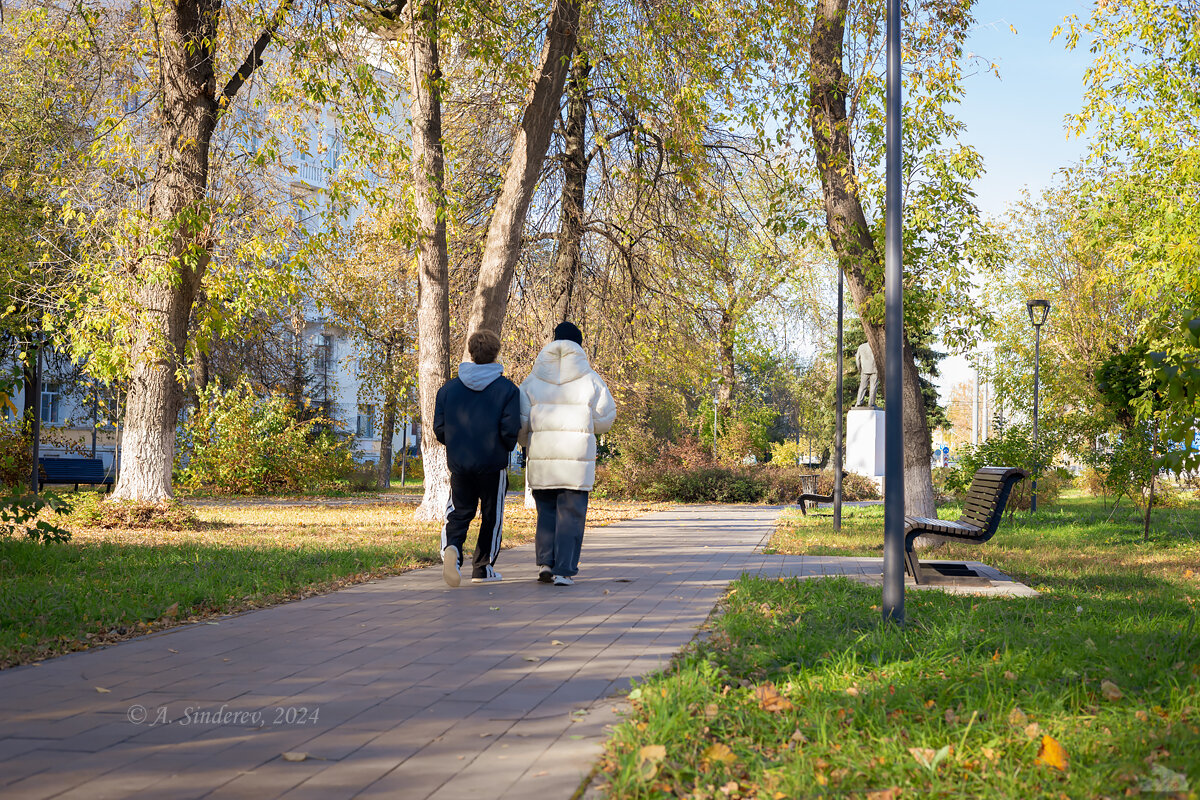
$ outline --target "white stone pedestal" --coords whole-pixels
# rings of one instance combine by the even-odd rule
[[[884,473],[884,435],[885,413],[882,409],[854,408],[847,413],[847,448],[845,470],[872,478],[878,486],[882,486],[882,477]]]

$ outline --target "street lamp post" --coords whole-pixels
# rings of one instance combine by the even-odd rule
[[[835,531],[841,531],[842,504],[843,443],[844,436],[843,387],[844,352],[843,333],[844,276],[839,264],[838,269],[837,349],[836,404],[835,445],[833,526]]]
[[[885,360],[884,383],[887,394],[885,412],[885,510],[882,615],[885,620],[900,624],[904,623],[904,494],[902,385],[903,334],[901,148],[901,0],[887,0],[886,172],[885,291]]]
[[[1040,469],[1040,452],[1038,448],[1038,424],[1039,402],[1040,366],[1040,328],[1046,321],[1050,308],[1049,302],[1044,299],[1031,299],[1026,302],[1031,323],[1035,330],[1035,363],[1034,386],[1033,426],[1034,465],[1031,489],[1031,513],[1035,513],[1037,509],[1037,480]]]

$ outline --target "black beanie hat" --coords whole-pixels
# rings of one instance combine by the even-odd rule
[[[557,325],[554,331],[554,340],[562,340],[571,341],[581,345],[583,340],[582,334],[579,328],[569,321],[564,321]]]

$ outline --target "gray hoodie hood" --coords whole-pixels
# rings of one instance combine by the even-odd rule
[[[481,391],[503,374],[503,364],[499,362],[484,364],[477,364],[473,362],[463,362],[459,365],[458,377],[466,387],[474,391]]]

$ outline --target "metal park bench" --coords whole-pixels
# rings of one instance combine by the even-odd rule
[[[47,484],[74,484],[76,492],[81,484],[112,486],[114,482],[113,475],[105,469],[101,459],[85,458],[65,458],[43,457],[39,459],[39,488]]]
[[[818,503],[822,502],[829,503],[833,502],[833,495],[822,495],[817,493],[818,474],[800,475],[801,493],[798,502],[799,507],[803,515],[807,515],[806,506],[806,502]]]
[[[913,542],[919,536],[928,534],[980,543],[988,541],[996,532],[1013,486],[1019,481],[1030,476],[1026,469],[990,466],[979,469],[974,476],[963,505],[963,513],[958,520],[953,521],[916,517],[905,517],[905,567],[917,584],[926,583],[920,564],[913,550]]]

